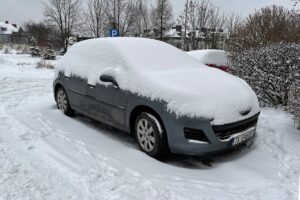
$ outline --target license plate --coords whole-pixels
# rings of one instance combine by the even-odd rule
[[[243,142],[253,137],[255,133],[255,128],[253,128],[234,138],[233,141],[232,145],[234,146]]]

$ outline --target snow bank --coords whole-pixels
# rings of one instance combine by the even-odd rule
[[[170,112],[174,112],[178,116],[186,116],[213,119],[213,124],[222,124],[229,123],[247,118],[259,112],[259,106],[257,98],[255,94],[249,86],[243,81],[233,76],[216,69],[213,69],[202,65],[186,53],[170,45],[154,40],[138,38],[104,38],[89,40],[78,43],[71,48],[67,53],[57,64],[56,74],[63,70],[67,76],[74,75],[87,79],[89,84],[104,84],[99,80],[100,74],[109,74],[114,76],[121,89],[130,91],[139,95],[156,100],[162,100],[167,102],[167,108]],[[247,116],[243,116],[239,113],[251,109],[251,111]]]
[[[4,64],[5,62],[5,60],[4,59],[0,57],[0,64]]]
[[[228,66],[228,59],[225,51],[221,50],[195,50],[197,51],[193,51],[187,52],[187,53],[199,61],[204,64],[215,64],[219,66]]]

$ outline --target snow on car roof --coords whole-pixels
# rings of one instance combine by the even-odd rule
[[[79,58],[86,58],[82,62],[86,62],[87,59],[89,64],[97,64],[97,68],[116,67],[121,65],[125,67],[145,70],[157,70],[172,69],[186,67],[192,67],[199,68],[199,63],[192,59],[180,50],[166,43],[155,40],[142,38],[110,38],[92,39],[77,43],[70,49],[70,53],[66,55],[62,62],[71,62],[76,68],[80,67],[81,63]],[[108,63],[115,66],[107,66]],[[77,62],[73,62],[74,58]],[[87,68],[86,64],[84,67]],[[74,55],[76,55],[76,59]]]
[[[223,50],[208,49],[206,50],[199,50],[187,52],[190,55],[199,61],[204,64],[214,64],[220,66],[226,66],[228,65],[228,61],[227,56],[225,51]]]
[[[128,59],[128,63],[133,67],[137,69],[142,68],[140,69],[147,70],[166,70],[170,69],[191,68],[199,68],[199,64],[194,59],[190,59],[184,52],[173,46],[169,44],[157,40],[141,38],[121,38],[117,39],[113,39],[109,41],[112,43],[121,51],[122,55]]]

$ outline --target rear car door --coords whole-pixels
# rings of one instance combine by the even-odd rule
[[[118,127],[125,127],[125,116],[127,101],[127,93],[117,88],[112,85],[107,86],[99,84],[95,85],[97,86],[89,85],[87,87],[87,94],[89,99],[88,104],[88,112],[105,122],[111,125],[114,125]]]

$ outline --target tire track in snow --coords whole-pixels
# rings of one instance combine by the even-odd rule
[[[51,176],[51,173],[44,173],[44,169],[46,172],[48,168],[40,169],[43,164],[40,160],[37,160],[38,157],[30,153],[30,149],[23,141],[24,134],[32,134],[31,130],[29,130],[21,124],[18,121],[12,114],[18,112],[18,107],[23,105],[25,102],[30,100],[32,96],[36,96],[35,92],[41,93],[46,86],[39,84],[45,81],[33,80],[28,80],[24,79],[17,81],[13,79],[0,80],[2,86],[4,81],[8,86],[0,89],[1,111],[1,115],[3,120],[1,124],[0,130],[3,140],[8,148],[4,149],[1,155],[3,155],[1,166],[2,178],[1,176],[2,183],[0,186],[1,196],[7,199],[12,199],[19,198],[26,199],[51,198],[53,199],[57,197],[49,192],[52,188],[59,184],[56,183],[47,176]]]
[[[283,126],[291,125],[290,127],[294,127],[290,124],[292,122],[291,117],[286,114],[284,119],[282,116],[278,117],[274,114],[270,114],[266,115],[267,112],[275,112],[271,109],[265,111],[260,118],[261,119],[258,125],[259,139],[259,144],[262,149],[266,151],[269,151],[272,156],[272,163],[277,167],[281,169],[280,171],[277,171],[278,180],[276,180],[277,184],[286,189],[286,195],[288,199],[292,199],[298,191],[298,185],[297,180],[299,175],[300,157],[299,152],[293,150],[291,145],[293,142],[295,146],[300,144],[296,141],[291,141],[291,136],[297,136],[297,132],[295,132],[295,129],[291,129],[290,132],[286,132],[286,129],[283,129]],[[272,116],[273,120],[266,120],[266,117]],[[279,121],[281,123],[275,123]],[[269,123],[271,121],[274,123]]]
[[[129,182],[128,177],[134,177],[131,173],[125,170],[117,170],[111,167],[106,158],[102,158],[102,156],[90,153],[83,147],[84,144],[78,141],[75,141],[67,137],[63,136],[62,132],[51,129],[38,114],[34,118],[41,125],[40,130],[34,130],[32,126],[28,126],[20,121],[15,115],[30,113],[19,113],[19,108],[23,106],[32,99],[36,98],[37,94],[45,94],[45,84],[49,85],[50,80],[28,79],[16,80],[7,78],[0,80],[0,84],[6,86],[0,89],[0,99],[2,103],[2,114],[6,121],[2,124],[14,124],[14,127],[6,127],[0,126],[7,132],[15,133],[8,138],[4,142],[13,144],[10,146],[17,146],[12,143],[19,143],[16,145],[23,148],[17,149],[6,149],[5,152],[9,152],[10,156],[6,156],[1,160],[6,160],[4,166],[1,170],[6,177],[2,177],[3,182],[1,191],[6,190],[6,194],[5,198],[8,199],[19,196],[20,197],[36,198],[35,193],[45,198],[52,198],[48,191],[51,191],[51,184],[55,185],[51,179],[41,180],[43,174],[48,174],[49,179],[54,172],[46,173],[38,170],[34,172],[31,170],[40,168],[44,170],[48,168],[42,165],[43,160],[36,162],[31,162],[32,158],[36,158],[36,155],[30,155],[26,150],[35,152],[34,144],[38,143],[46,149],[46,159],[44,161],[55,160],[51,162],[61,166],[57,167],[72,177],[70,182],[75,183],[71,192],[84,188],[84,191],[91,191],[82,195],[82,199],[91,196],[88,194],[99,194],[94,196],[103,197],[103,199],[118,199],[122,193],[127,193]],[[85,155],[92,157],[95,162],[90,165],[89,171],[84,173],[85,178],[82,179],[80,172],[73,169],[72,165],[76,167],[76,163],[67,164],[65,156],[55,148],[51,148],[44,137],[55,133],[70,144],[76,147],[79,159]],[[141,184],[148,188],[139,189],[144,193],[151,188],[147,180],[145,184],[140,180]],[[44,188],[37,187],[30,181],[26,181],[35,179],[36,184],[42,185],[45,184]],[[26,160],[19,161],[12,158],[17,158],[23,155]],[[15,183],[13,185],[13,180],[18,180],[25,188]],[[27,192],[23,189],[28,188],[33,189],[33,193]],[[19,193],[17,194],[12,191],[18,187]],[[107,192],[100,189],[101,193],[97,192],[100,188],[106,188]],[[160,194],[161,197],[168,193],[165,191]],[[130,190],[134,191],[136,186],[134,184]],[[75,180],[84,180],[83,183]],[[80,198],[81,195],[77,195],[76,199]],[[34,178],[29,174],[35,174]],[[103,172],[99,174],[99,169]],[[76,172],[71,175],[72,171]],[[112,183],[113,179],[117,180]],[[154,195],[148,194],[149,197]],[[39,153],[43,153],[39,149]],[[156,191],[153,187],[152,191]],[[24,171],[20,170],[22,167]]]
[[[123,194],[129,191],[134,191],[137,189],[143,194],[147,191],[152,191],[142,198],[146,199],[151,196],[151,199],[157,198],[158,199],[169,199],[171,196],[174,199],[185,199],[185,194],[188,190],[190,194],[197,193],[198,190],[203,191],[210,187],[208,197],[213,191],[217,194],[221,194],[224,189],[224,185],[220,183],[197,180],[188,180],[177,177],[170,177],[161,175],[151,176],[145,176],[128,169],[118,170],[123,167],[112,168],[111,165],[120,163],[110,158],[106,158],[101,155],[97,154],[86,149],[85,144],[79,140],[66,136],[67,134],[62,131],[55,131],[51,122],[46,119],[45,116],[39,114],[36,120],[43,125],[43,129],[56,134],[56,138],[61,138],[66,141],[71,145],[75,145],[75,147],[79,153],[78,157],[88,157],[89,162],[85,163],[89,165],[89,168],[81,171],[88,171],[86,176],[87,180],[85,184],[90,185],[86,188],[96,188],[92,193],[97,192],[98,188],[103,188],[103,184],[98,182],[99,181],[104,181],[100,179],[96,179],[102,177],[102,174],[109,175],[109,179],[118,179],[120,185],[110,186],[114,192],[113,193]],[[236,186],[228,184],[225,188],[233,192],[227,196],[227,194],[222,194],[222,199],[232,199],[233,195],[237,199],[243,199],[244,195],[247,191],[240,190]],[[129,188],[128,185],[136,185],[136,182],[139,182],[140,188]],[[106,171],[99,174],[99,169]],[[72,155],[65,156],[69,159]],[[60,148],[54,147],[52,148],[56,150]],[[253,194],[249,192],[249,198]],[[153,196],[156,192],[158,195]],[[268,185],[272,185],[271,181]],[[159,192],[156,189],[160,188]],[[175,191],[174,188],[178,188]],[[107,192],[111,194],[111,191]],[[186,199],[190,199],[190,197]]]

